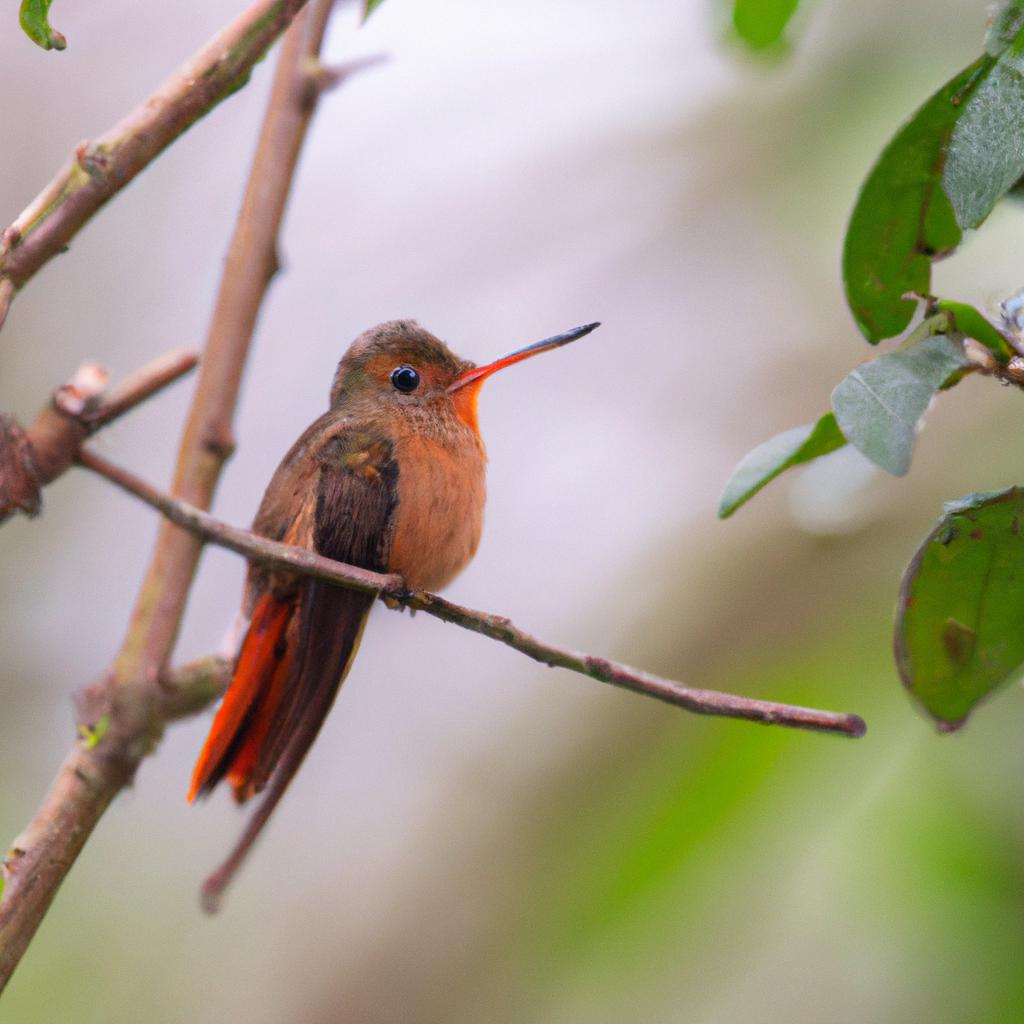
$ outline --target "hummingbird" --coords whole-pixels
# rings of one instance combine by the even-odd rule
[[[499,370],[581,338],[600,325],[593,322],[526,346],[481,367],[461,358],[412,319],[385,322],[359,335],[339,362],[330,391],[329,409],[309,426],[285,455],[266,489],[252,527],[254,533],[369,570],[401,575],[410,589],[440,590],[470,562],[480,542],[484,511],[486,452],[478,429],[477,404],[481,383]],[[227,780],[239,804],[267,790],[230,856],[203,886],[203,903],[212,910],[276,807],[315,739],[353,662],[374,599],[373,595],[250,564],[242,606],[242,622],[247,624],[230,683],[193,772],[189,802]]]

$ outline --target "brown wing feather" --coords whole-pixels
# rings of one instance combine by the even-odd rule
[[[249,793],[269,787],[232,854],[204,886],[204,899],[211,907],[228,883],[293,778],[318,733],[352,661],[373,600],[372,596],[307,579],[299,583],[298,640],[288,679],[255,756],[255,765],[247,784]],[[315,550],[327,556],[381,572],[387,567],[397,494],[398,468],[387,441],[350,430],[340,430],[323,443],[317,454],[319,465],[312,541]]]

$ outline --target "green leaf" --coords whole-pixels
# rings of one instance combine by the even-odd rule
[[[915,303],[902,297],[909,292],[928,293],[932,260],[955,249],[963,237],[941,182],[946,147],[966,98],[995,63],[994,57],[984,56],[937,91],[888,144],[862,187],[848,227],[844,245],[843,274],[848,305],[862,333],[872,344],[902,332],[913,318]]]
[[[1004,47],[995,64],[973,90],[956,122],[948,147],[942,182],[961,228],[975,228],[984,221],[1000,198],[1010,190],[1024,173],[1024,45],[1024,31],[1021,26],[1021,14],[1016,5],[1010,5],[1010,17],[995,37]],[[1007,39],[1007,28],[1014,28],[1016,33]]]
[[[1006,339],[994,325],[975,308],[967,304],[940,299],[936,304],[937,308],[950,315],[950,328],[966,336],[974,339],[991,350],[1003,363],[1016,353]]]
[[[20,11],[20,23],[22,28],[32,41],[44,49],[64,50],[66,46],[66,39],[62,34],[51,27],[48,20],[49,9],[53,0],[22,0]]]
[[[982,223],[995,205],[1024,175],[1024,6],[1024,0],[1010,0],[998,11],[986,40],[986,53],[932,96],[886,148],[865,182],[851,217],[844,248],[844,278],[848,303],[860,329],[871,343],[900,333],[912,319],[914,305],[903,297],[907,292],[928,293],[932,261],[956,248],[965,229]]]
[[[96,723],[96,725],[91,727],[80,722],[77,727],[79,735],[83,745],[87,749],[91,749],[96,747],[109,729],[110,721],[109,715],[103,714]]]
[[[911,561],[903,578],[895,631],[896,664],[907,688],[946,730],[960,726],[977,703],[1021,670],[1024,660],[1024,540],[1020,526],[1024,517],[1024,490],[1017,487],[1001,492],[973,495],[946,506],[942,518]]]
[[[383,0],[364,0],[364,6],[363,21],[369,18],[372,13],[380,6]]]
[[[807,462],[841,448],[847,443],[831,412],[824,415],[816,424],[802,426],[783,432],[755,448],[744,457],[734,471],[721,498],[718,514],[723,519],[730,516],[772,480],[789,468]]]
[[[832,392],[832,405],[839,428],[848,440],[873,462],[896,476],[905,475],[910,465],[918,422],[936,392],[968,364],[960,345],[945,337],[933,335],[908,349],[882,355],[850,373]]]
[[[1007,0],[991,19],[991,24],[985,40],[985,49],[988,54],[998,57],[1006,48],[1012,44],[1024,27],[1024,0]]]
[[[740,38],[753,49],[762,50],[769,48],[778,43],[786,27],[798,5],[798,0],[735,0],[733,14],[733,25]]]

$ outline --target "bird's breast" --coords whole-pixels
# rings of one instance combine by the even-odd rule
[[[479,443],[467,433],[466,442],[454,445],[444,444],[431,438],[412,436],[404,439],[398,452],[398,499],[390,548],[389,571],[400,574],[411,588],[435,590],[443,587],[467,565],[477,548],[481,535],[485,494],[485,456]]]

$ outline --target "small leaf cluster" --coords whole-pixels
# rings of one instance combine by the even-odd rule
[[[783,471],[851,445],[883,470],[900,477],[909,471],[920,420],[935,396],[975,371],[1024,387],[1024,291],[1006,301],[996,324],[970,305],[931,295],[931,264],[957,250],[967,230],[980,227],[998,202],[1022,183],[1024,167],[1024,0],[1004,0],[992,19],[981,56],[930,96],[882,151],[861,188],[848,225],[843,250],[843,281],[847,303],[856,325],[870,344],[901,337],[921,310],[921,321],[889,350],[853,370],[831,393],[831,410],[813,424],[786,431],[754,449],[737,466],[722,497],[718,515],[728,517]],[[960,725],[977,702],[1024,669],[1024,490],[1015,488],[996,494],[972,495],[950,506],[906,570],[896,624],[897,668],[914,697],[946,730]],[[759,5],[764,20],[773,12],[777,40],[797,4],[780,2]],[[747,13],[741,17],[742,0],[735,0],[736,31],[754,47]]]
[[[32,41],[45,50],[64,50],[66,46],[66,39],[63,34],[53,28],[49,21],[49,11],[53,0],[21,0],[19,19],[22,30]],[[363,0],[363,21],[370,16],[384,0]],[[792,4],[795,8],[796,0],[792,0]]]
[[[49,22],[49,10],[53,0],[22,0],[19,17],[21,27],[31,40],[44,49],[64,50],[66,46],[66,39],[61,33],[52,28]]]

